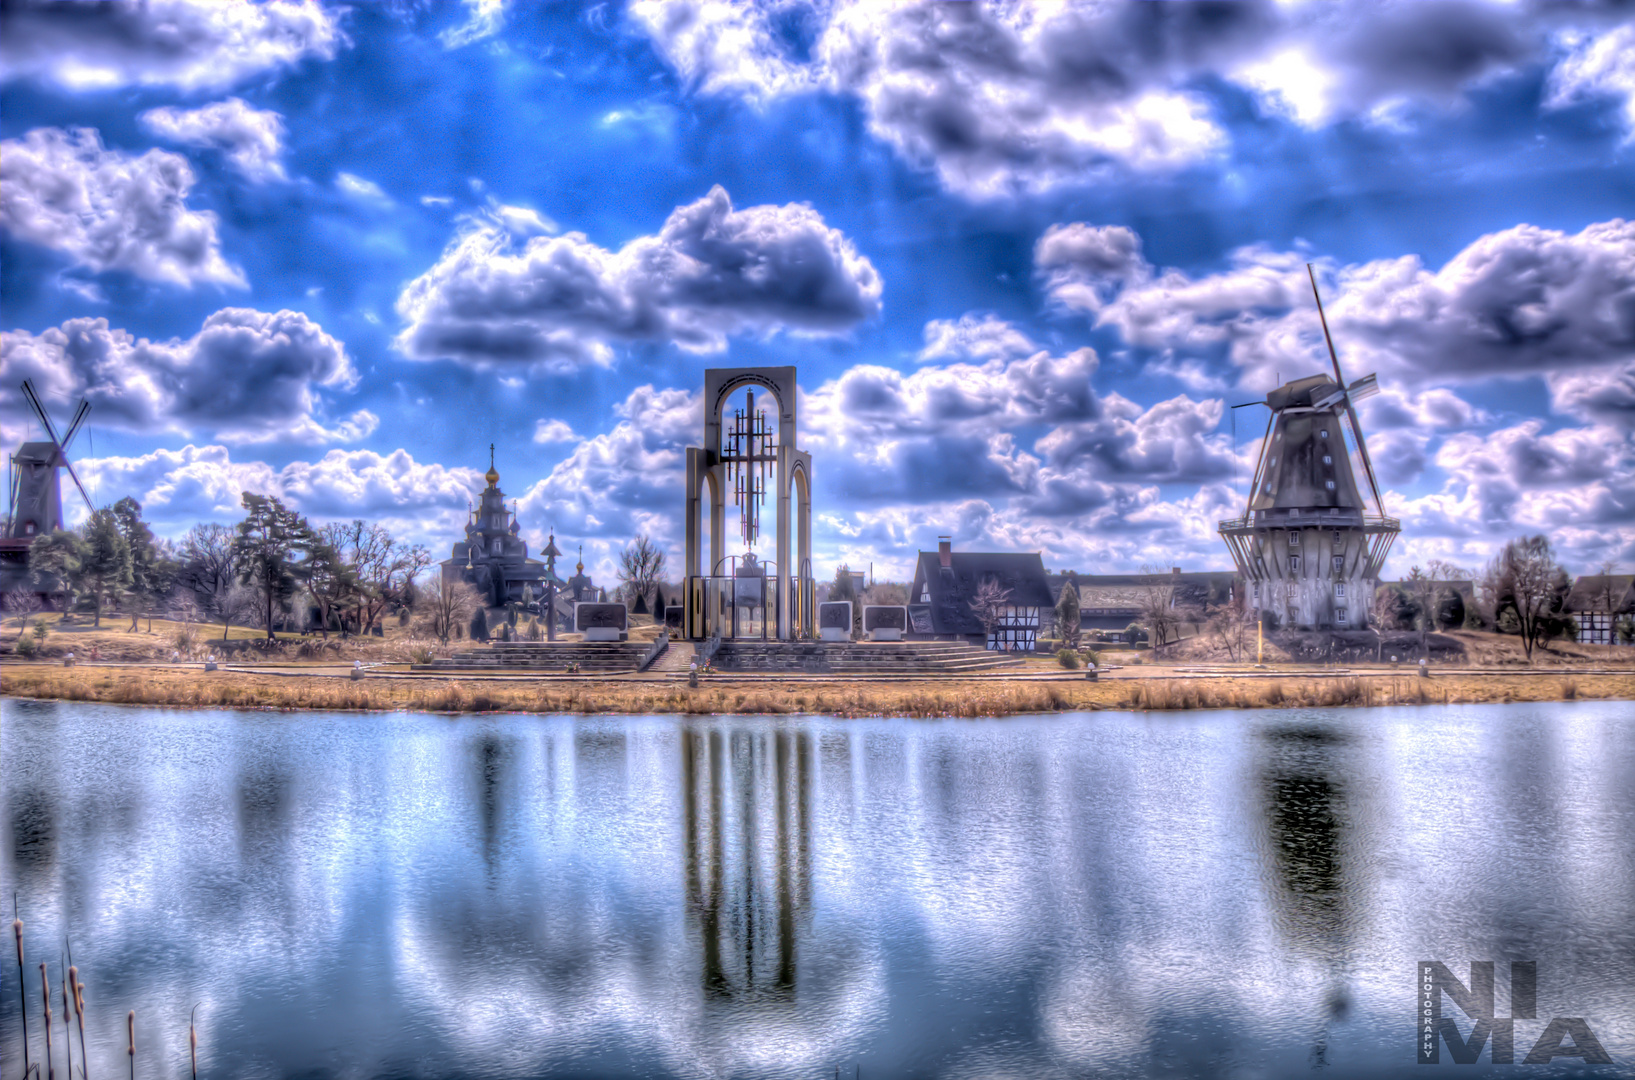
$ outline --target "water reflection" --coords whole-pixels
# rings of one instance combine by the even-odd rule
[[[1264,715],[1092,716],[964,722],[542,717],[308,716],[129,710],[5,702],[0,734],[5,891],[18,890],[35,956],[52,956],[67,933],[92,988],[92,1068],[123,1073],[123,1010],[149,1018],[155,1075],[185,1075],[186,1013],[199,1000],[206,1075],[820,1077],[845,1064],[875,1076],[1259,1075],[1418,1076],[1405,1031],[1415,959],[1540,959],[1542,1010],[1586,1017],[1616,1059],[1635,1051],[1635,947],[1626,838],[1635,830],[1635,719],[1607,704]],[[0,983],[5,1069],[19,1069],[15,974]]]

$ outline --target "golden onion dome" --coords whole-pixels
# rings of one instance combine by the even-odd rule
[[[485,476],[487,482],[490,487],[496,486],[499,476],[496,468],[491,465]]]

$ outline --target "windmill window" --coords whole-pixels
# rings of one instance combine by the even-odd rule
[[[1325,485],[1326,489],[1331,491],[1335,489],[1335,482],[1331,479],[1325,481]]]
[[[1335,584],[1334,590],[1336,599],[1345,599],[1345,584],[1341,582]]]
[[[1288,534],[1288,542],[1290,547],[1298,547],[1300,544],[1300,538],[1301,534],[1297,531],[1290,531]]]
[[[1320,429],[1320,438],[1325,439],[1329,438],[1329,433],[1327,429]]]
[[[24,535],[34,535],[36,528],[35,522],[31,521],[27,521],[24,526]]]
[[[1331,455],[1323,455],[1323,463],[1326,465],[1333,465],[1333,460]]]
[[[1348,623],[1348,612],[1346,608],[1335,608],[1335,623],[1344,624]]]
[[[1343,555],[1334,555],[1332,558],[1332,564],[1335,572],[1342,572],[1344,567],[1344,559]]]
[[[1289,558],[1289,567],[1290,573],[1298,573],[1300,568],[1300,557],[1297,555],[1291,555]]]
[[[1271,457],[1269,465],[1275,468],[1277,461],[1276,457]]]
[[[1333,543],[1337,549],[1343,542],[1342,534],[1339,530],[1335,530],[1333,534]]]

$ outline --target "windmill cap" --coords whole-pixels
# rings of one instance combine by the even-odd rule
[[[1319,374],[1288,382],[1267,395],[1266,405],[1274,411],[1292,407],[1309,407],[1340,388],[1331,377]]]

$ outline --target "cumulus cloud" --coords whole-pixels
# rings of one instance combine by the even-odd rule
[[[1571,235],[1524,224],[1479,238],[1434,272],[1413,255],[1326,269],[1325,306],[1337,348],[1351,378],[1370,371],[1411,385],[1586,369],[1628,361],[1635,353],[1635,224],[1614,218]],[[1132,346],[1224,354],[1253,385],[1267,386],[1277,373],[1289,377],[1329,368],[1302,254],[1251,247],[1234,253],[1227,271],[1195,277],[1174,269],[1157,272],[1133,254],[1119,278],[1109,277],[1095,248],[1054,242],[1060,228],[1049,231],[1036,249],[1036,266],[1052,300],[1065,309],[1085,311],[1097,325],[1114,327]]]
[[[279,159],[283,151],[284,124],[281,114],[270,110],[256,110],[237,97],[190,111],[168,106],[149,110],[138,117],[144,127],[162,137],[188,145],[221,149],[233,167],[246,178],[256,182],[285,179],[285,171]]]
[[[1255,94],[1263,108],[1313,127],[1352,117],[1386,121],[1413,107],[1455,107],[1469,89],[1552,58],[1555,30],[1596,24],[1589,6],[1551,8],[1475,0],[1278,4],[1269,2],[1140,4],[936,3],[877,4],[856,0],[819,3],[637,0],[630,13],[660,54],[697,93],[735,95],[754,101],[818,89],[854,96],[862,102],[872,132],[907,158],[935,171],[948,189],[981,198],[1087,183],[1110,168],[1165,173],[1211,159],[1223,149],[1227,138],[1203,92],[1211,80],[1231,81]],[[1561,69],[1555,96],[1628,91],[1627,51],[1613,32],[1584,45]]]
[[[351,390],[359,378],[342,344],[303,314],[286,310],[273,313],[231,307],[212,314],[192,338],[152,341],[111,326],[106,318],[76,318],[36,335],[20,330],[0,335],[0,350],[9,379],[0,390],[0,413],[14,419],[25,415],[26,407],[14,386],[27,376],[49,403],[66,406],[84,396],[92,403],[97,425],[137,432],[208,433],[227,442],[353,442],[374,432],[380,419],[364,409],[336,422],[324,422],[318,389]]]
[[[1635,139],[1635,25],[1625,25],[1601,34],[1582,34],[1574,37],[1571,50],[1552,73],[1547,104],[1560,108],[1582,101],[1603,98],[1621,99],[1627,138]]]
[[[536,423],[532,441],[541,444],[575,442],[582,441],[569,424],[559,419],[539,419]]]
[[[234,461],[227,446],[190,444],[178,450],[163,449],[135,457],[86,458],[76,462],[76,469],[100,492],[134,496],[143,506],[145,515],[174,536],[200,520],[235,521],[242,518],[241,493],[245,491],[276,496],[315,521],[364,518],[381,522],[405,540],[428,543],[440,555],[459,537],[469,498],[485,484],[477,470],[416,461],[407,451],[332,450],[317,461],[294,461],[278,469],[259,461]]]
[[[1555,411],[1587,420],[1605,423],[1627,430],[1635,429],[1635,359],[1617,367],[1551,373],[1546,377]]]
[[[28,132],[22,139],[0,142],[0,223],[19,239],[65,253],[77,264],[98,272],[121,269],[147,279],[190,286],[203,281],[246,288],[242,273],[222,258],[214,213],[190,209],[185,203],[196,177],[184,157],[155,149],[136,157],[103,147],[99,133],[92,129],[41,128]]]
[[[726,192],[718,186],[700,201],[675,209],[657,235],[637,238],[615,252],[594,245],[581,233],[531,238],[518,250],[502,229],[476,226],[457,239],[430,270],[404,288],[396,307],[407,326],[396,340],[397,349],[412,359],[448,358],[467,362],[524,361],[561,369],[611,362],[613,343],[669,341],[691,352],[720,352],[732,335],[773,333],[840,334],[880,311],[881,280],[870,261],[807,204],[734,209]]]
[[[269,0],[259,3],[212,0],[115,0],[97,5],[93,18],[79,0],[18,0],[6,4],[0,18],[0,66],[5,78],[35,77],[72,90],[102,90],[128,86],[166,86],[188,91],[221,89],[265,72],[297,64],[308,55],[329,60],[346,40],[332,13],[316,0]]]

